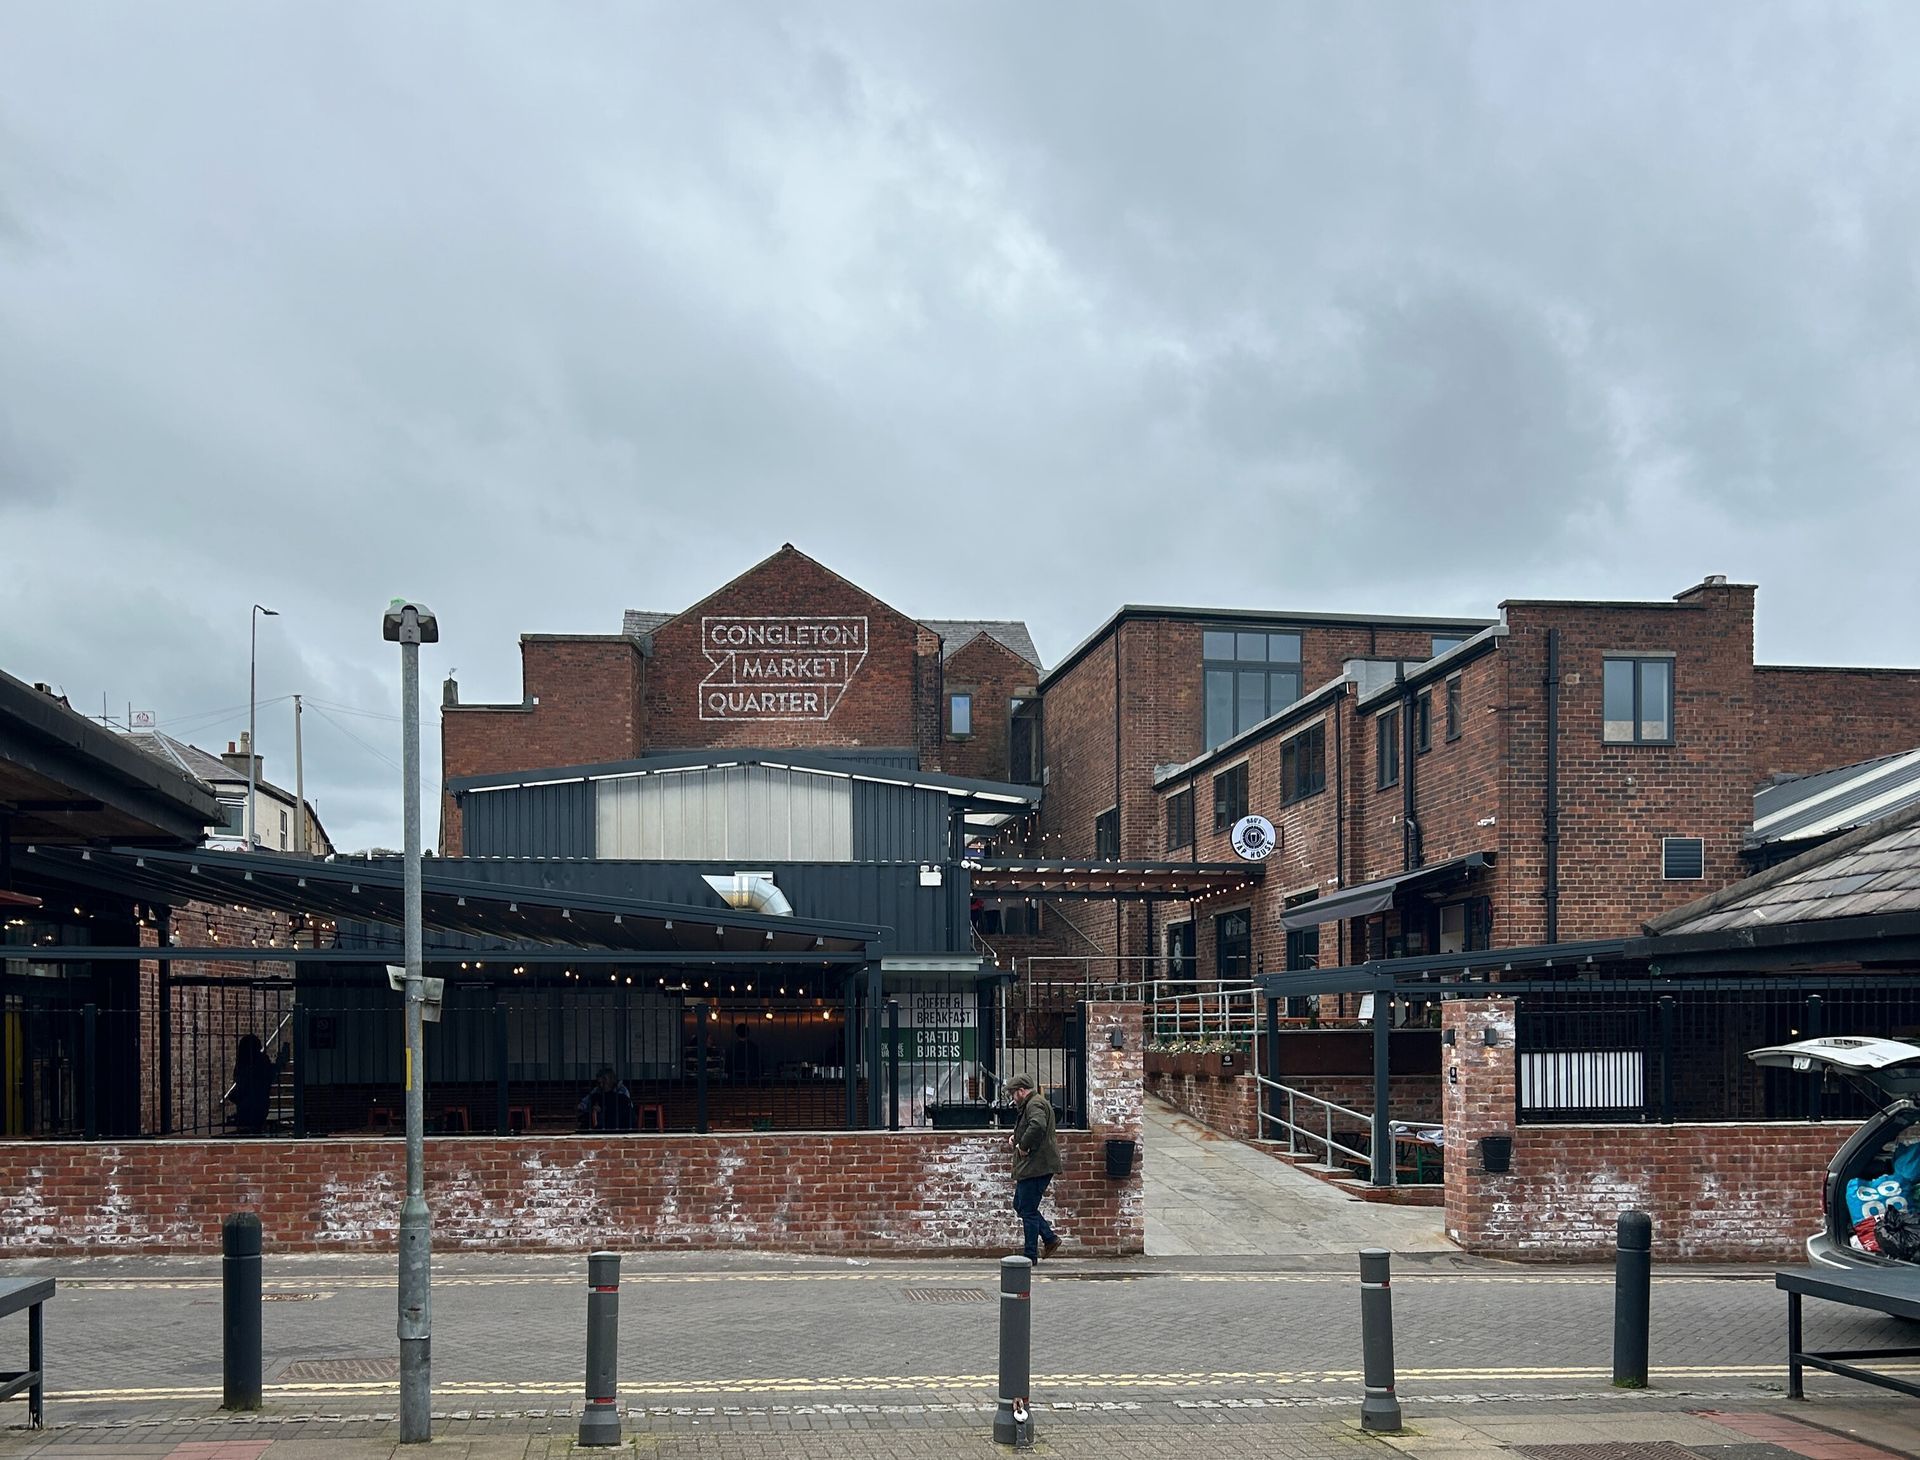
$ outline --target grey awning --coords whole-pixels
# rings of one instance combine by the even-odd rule
[[[1282,913],[1282,927],[1289,931],[1312,927],[1322,923],[1369,915],[1389,909],[1400,891],[1453,877],[1466,875],[1492,865],[1495,853],[1476,852],[1389,877],[1339,890],[1328,896],[1314,900]]]

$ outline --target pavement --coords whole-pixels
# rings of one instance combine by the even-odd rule
[[[1451,1251],[1440,1208],[1391,1205],[1360,1200],[1260,1149],[1212,1131],[1151,1097],[1144,1103],[1142,1139],[1146,1253],[1150,1256],[1348,1255],[1370,1245],[1396,1252]]]

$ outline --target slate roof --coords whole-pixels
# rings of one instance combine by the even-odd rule
[[[245,769],[231,766],[216,756],[161,732],[134,732],[128,737],[136,747],[207,784],[245,782]]]
[[[920,620],[921,625],[940,635],[943,641],[943,660],[948,659],[982,633],[989,635],[1038,669],[1042,668],[1037,649],[1026,625],[1018,620]],[[679,616],[675,613],[628,609],[624,612],[622,632],[629,637],[642,638]]]
[[[1755,796],[1755,822],[1748,838],[1749,845],[1770,844],[1826,836],[1868,823],[1920,803],[1920,753],[1919,749],[1799,778],[1765,788]]]
[[[1855,830],[1762,873],[1646,923],[1648,934],[1686,934],[1875,915],[1920,912],[1920,803]]]

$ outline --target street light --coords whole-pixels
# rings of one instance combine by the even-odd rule
[[[255,603],[250,614],[250,658],[249,725],[247,745],[248,769],[248,790],[244,826],[246,849],[250,852],[255,849],[255,810],[257,749],[256,703],[257,665],[257,627],[260,616],[279,616],[277,611]]]
[[[398,1336],[401,1348],[400,1440],[405,1444],[431,1441],[430,1314],[430,1219],[423,1188],[423,1017],[419,698],[419,645],[439,642],[437,619],[427,607],[395,598],[383,616],[383,639],[401,644],[403,709],[404,876],[403,880],[406,1059],[405,1103],[407,1188],[400,1221]]]

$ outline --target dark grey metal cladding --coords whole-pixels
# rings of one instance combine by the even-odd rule
[[[596,786],[592,781],[569,781],[546,785],[467,793],[461,798],[463,851],[470,857],[594,857],[596,848]]]
[[[942,862],[949,854],[949,817],[952,813],[946,793],[878,782],[857,780],[852,783],[852,853],[854,861]]]
[[[702,878],[706,875],[729,875],[741,871],[770,872],[799,917],[850,921],[884,930],[881,952],[971,952],[970,879],[964,869],[943,866],[940,886],[922,887],[918,863],[731,863],[463,858],[440,860],[432,865],[437,876],[468,876],[479,882],[615,897],[630,897],[685,905],[692,909],[717,910],[723,905]]]

